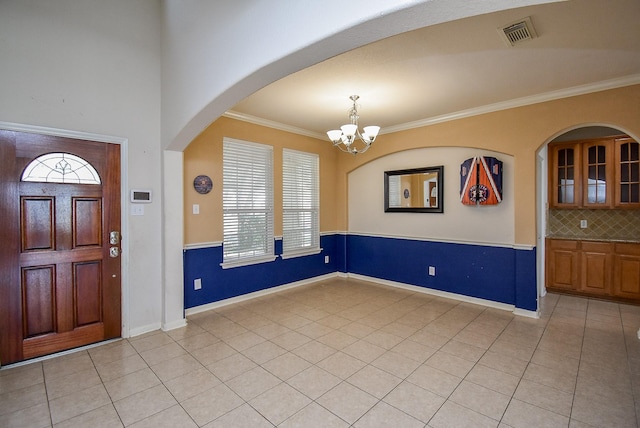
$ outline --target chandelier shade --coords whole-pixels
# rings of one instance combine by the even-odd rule
[[[356,154],[366,152],[375,140],[380,130],[380,126],[364,126],[362,134],[358,129],[358,120],[359,118],[356,101],[360,98],[357,94],[349,97],[353,103],[352,107],[348,110],[350,123],[341,126],[340,129],[331,130],[327,132],[328,137],[334,146],[347,153]],[[359,149],[356,145],[360,146]]]

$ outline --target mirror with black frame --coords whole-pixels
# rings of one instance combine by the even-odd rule
[[[384,196],[385,212],[412,212],[435,213],[443,213],[443,166],[428,167],[390,171],[384,171]]]

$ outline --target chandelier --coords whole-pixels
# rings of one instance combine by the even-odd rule
[[[340,130],[332,130],[327,132],[328,137],[332,142],[334,146],[345,152],[350,153],[355,155],[367,151],[378,135],[380,128],[379,126],[370,126],[364,127],[362,134],[358,129],[358,123],[359,115],[358,115],[356,102],[359,98],[358,94],[349,97],[353,102],[353,106],[348,110],[350,123],[342,126]],[[356,144],[363,146],[360,148],[356,147]]]

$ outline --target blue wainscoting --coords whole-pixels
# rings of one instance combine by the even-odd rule
[[[339,238],[345,235],[334,234],[321,237],[321,246],[322,250],[321,254],[285,259],[278,257],[275,261],[247,266],[227,269],[221,269],[223,247],[219,245],[204,248],[184,249],[184,282],[185,286],[184,295],[186,309],[230,298],[340,271],[344,270],[344,262],[339,259],[337,250]],[[282,240],[275,240],[275,254],[282,255]],[[201,290],[194,290],[194,280],[198,278],[202,279],[202,286]],[[329,256],[329,263],[325,263],[325,256]]]
[[[517,308],[532,311],[537,311],[536,272],[535,250],[506,247],[440,242],[355,235],[347,235],[347,271],[351,273],[483,299],[516,306]],[[429,276],[429,266],[435,267],[435,276]]]
[[[321,236],[321,246],[323,250],[320,254],[289,259],[278,258],[272,262],[222,270],[222,245],[184,250],[185,298],[185,309],[207,304],[242,295],[337,272],[348,273],[447,292],[512,305],[519,309],[530,311],[537,311],[536,266],[535,249],[494,246],[381,237],[337,233]],[[202,278],[202,290],[194,290],[193,283],[196,278]],[[276,240],[276,254],[281,254],[282,240]],[[435,276],[429,276],[429,266],[435,267]],[[324,257],[329,255],[330,263],[325,264]]]

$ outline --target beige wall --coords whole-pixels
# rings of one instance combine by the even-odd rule
[[[320,164],[320,232],[329,232],[337,230],[337,219],[335,202],[337,149],[334,149],[329,141],[323,142],[317,139],[248,123],[224,117],[221,117],[200,134],[184,151],[185,244],[192,244],[212,242],[219,242],[223,240],[222,210],[222,143],[224,137],[271,145],[274,149],[274,231],[276,236],[282,236],[282,149],[287,148],[319,154]],[[213,189],[209,194],[203,195],[197,193],[193,187],[193,179],[200,174],[210,175],[213,182]],[[192,204],[199,204],[200,214],[196,215],[192,214]]]
[[[337,201],[339,230],[346,230],[348,222],[347,199],[347,174],[370,161],[399,151],[424,147],[438,147],[442,146],[479,148],[508,154],[514,156],[515,218],[515,244],[536,245],[536,153],[538,149],[559,134],[582,125],[602,124],[617,128],[635,137],[640,137],[640,85],[610,90],[491,113],[400,132],[380,135],[374,146],[363,157],[342,156],[338,158],[338,194],[341,199]]]
[[[411,149],[430,147],[467,147],[489,150],[510,155],[514,157],[513,178],[515,205],[515,244],[536,245],[536,151],[553,138],[563,132],[577,127],[597,124],[615,127],[637,138],[640,134],[640,85],[631,86],[501,111],[380,136],[372,149],[363,155],[351,156],[334,149],[329,142],[250,124],[224,117],[217,120],[190,144],[184,153],[185,179],[185,244],[222,241],[222,215],[222,140],[225,136],[274,146],[275,234],[282,235],[281,193],[281,148],[286,147],[320,154],[321,177],[321,231],[348,231],[348,173],[367,163],[390,154]],[[215,186],[209,195],[198,195],[192,187],[193,178],[200,174],[211,175]],[[200,204],[200,215],[191,214],[192,204]]]
[[[377,158],[348,173],[348,233],[379,236],[402,237],[413,239],[511,246],[515,243],[514,204],[514,157],[484,149],[457,147],[426,147],[401,151]],[[384,212],[384,172],[401,169],[426,167],[443,166],[441,206],[443,213]],[[495,157],[503,162],[503,200],[499,205],[476,206],[463,205],[460,201],[459,189],[460,177],[460,164],[466,159],[479,155]],[[418,188],[411,192],[422,197],[422,191]]]

